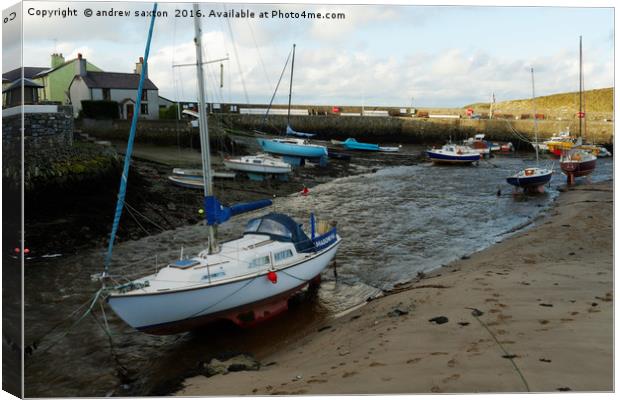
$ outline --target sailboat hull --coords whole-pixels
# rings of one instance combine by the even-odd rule
[[[327,149],[323,146],[308,146],[289,143],[285,143],[274,140],[264,139],[260,139],[259,143],[265,152],[287,156],[292,156],[304,158],[316,158],[327,157]]]
[[[560,166],[562,170],[565,174],[570,174],[576,177],[580,177],[584,176],[589,175],[593,172],[596,166],[596,159],[592,160],[584,161],[583,162],[577,161],[569,161],[561,162]]]
[[[519,177],[515,176],[507,178],[507,183],[513,186],[522,188],[526,189],[531,188],[536,188],[548,184],[551,179],[552,174],[550,172],[549,174],[530,177]]]
[[[300,290],[319,275],[334,257],[341,241],[337,241],[313,256],[276,271],[278,282],[272,283],[265,273],[218,284],[152,293],[120,294],[110,295],[106,300],[119,317],[135,329],[151,334],[167,334],[186,331],[197,327],[202,324],[218,319],[230,319],[236,322],[243,318],[242,314],[254,311],[252,318],[265,319],[264,311],[272,315],[272,311],[283,310],[282,302],[287,300],[291,295]],[[255,315],[255,311],[263,311],[263,315]]]

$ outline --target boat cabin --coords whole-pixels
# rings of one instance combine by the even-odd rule
[[[243,234],[256,234],[269,236],[272,240],[292,242],[297,252],[308,252],[314,250],[314,244],[295,220],[286,215],[277,213],[270,213],[261,217],[253,219],[248,222]]]

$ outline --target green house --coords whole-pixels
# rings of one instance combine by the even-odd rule
[[[39,91],[41,94],[40,101],[51,101],[58,102],[65,104],[69,104],[69,87],[75,75],[80,75],[80,66],[84,64],[79,62],[83,57],[79,53],[77,58],[65,61],[63,55],[54,53],[51,57],[51,67],[36,74],[32,79],[45,87]],[[86,65],[86,71],[101,72],[102,70],[96,66],[84,60]]]

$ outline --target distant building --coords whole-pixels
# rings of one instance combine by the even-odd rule
[[[159,96],[159,105],[160,109],[165,109],[173,105],[176,105],[176,102],[162,96]]]
[[[30,79],[22,79],[20,78],[3,88],[2,95],[3,93],[3,108],[19,106],[23,104],[26,105],[30,105],[39,103],[39,94],[43,86]],[[23,87],[23,102],[22,99],[22,85]]]
[[[51,67],[43,69],[31,78],[44,86],[42,93],[41,100],[51,102],[58,102],[62,104],[69,104],[70,102],[68,91],[71,82],[73,78],[78,72],[81,63],[85,62],[85,69],[88,71],[101,71],[101,69],[83,59],[80,53],[77,58],[65,61],[63,55],[55,53],[51,55]]]
[[[142,68],[142,56],[136,66],[134,73],[124,73],[110,72],[88,71],[86,67],[86,60],[82,59],[80,54],[78,58],[77,70],[69,86],[69,96],[74,108],[74,115],[77,116],[82,108],[81,101],[86,100],[103,100],[116,101],[119,105],[119,114],[122,119],[132,119],[135,110],[136,91],[138,87]],[[141,102],[140,117],[147,119],[159,119],[159,101],[158,88],[147,76],[144,82]]]

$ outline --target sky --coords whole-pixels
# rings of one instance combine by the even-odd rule
[[[230,58],[224,62],[223,87],[220,87],[220,66],[217,62],[206,67],[208,99],[217,102],[269,103],[294,43],[296,48],[293,84],[293,104],[457,107],[476,102],[488,102],[494,92],[498,101],[531,97],[530,66],[535,69],[537,96],[578,90],[579,36],[583,36],[585,89],[612,87],[614,80],[614,17],[613,8],[553,7],[433,6],[398,5],[260,4],[202,3],[200,11],[252,10],[256,18],[201,18],[205,59]],[[51,52],[61,52],[68,60],[81,52],[87,60],[105,71],[132,72],[137,58],[143,56],[150,18],[132,16],[135,11],[152,10],[152,3],[107,2],[24,2],[23,62],[25,66],[49,66]],[[159,11],[168,11],[168,16],[156,19],[149,59],[149,77],[158,87],[161,95],[172,100],[193,101],[197,98],[195,68],[172,65],[195,62],[193,17],[175,17],[175,9],[191,11],[190,3],[159,3]],[[6,23],[3,30],[3,73],[19,65],[19,35],[7,31]],[[260,11],[344,13],[345,19],[258,18]],[[100,10],[131,11],[132,17],[84,17],[85,8]],[[290,74],[290,61],[274,101],[281,104],[287,103]],[[78,10],[75,17],[28,15],[43,10],[63,10],[67,8]]]

